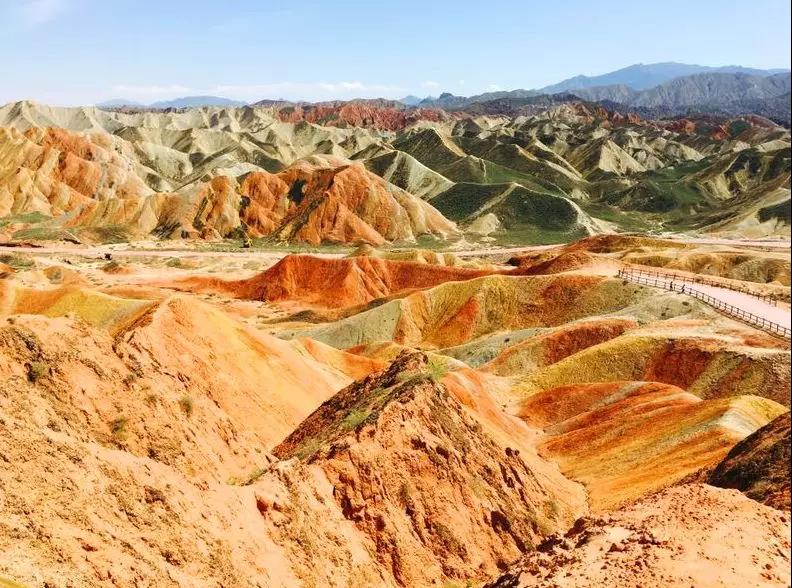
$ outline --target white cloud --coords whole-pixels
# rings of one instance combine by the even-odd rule
[[[211,89],[209,93],[242,100],[253,101],[269,98],[274,99],[307,100],[311,101],[339,99],[388,97],[393,98],[399,97],[407,92],[406,88],[384,84],[370,84],[357,81],[322,82],[297,82],[284,81],[272,83],[245,85],[220,85]]]
[[[441,84],[435,81],[425,81],[421,83],[422,87],[431,89],[435,89],[440,88]]]
[[[53,20],[67,8],[67,4],[66,0],[24,0],[20,7],[22,16],[24,20],[28,25],[33,26],[44,24]]]
[[[112,87],[112,98],[121,98],[144,101],[172,98],[198,93],[195,89],[180,85],[169,85],[165,86],[157,85],[127,85],[121,84]]]
[[[122,84],[112,86],[110,94],[106,98],[123,98],[146,103],[157,100],[174,98],[189,95],[213,95],[252,102],[264,99],[278,99],[316,101],[358,98],[398,98],[409,92],[406,88],[385,84],[366,83],[358,81],[318,82],[300,82],[283,81],[263,84],[223,85],[208,87],[190,87],[178,84],[166,85],[144,85]]]

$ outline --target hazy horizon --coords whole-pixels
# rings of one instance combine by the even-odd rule
[[[0,89],[0,103],[27,99],[55,105],[80,105],[120,98],[145,103],[192,95],[213,95],[249,102],[267,98],[312,101],[357,98],[399,98],[411,94],[421,97],[448,92],[465,96],[489,91],[538,88],[578,75],[595,76],[638,63],[677,62],[710,66],[736,65],[764,69],[789,69],[790,9],[788,2],[759,0],[750,5],[757,24],[745,28],[744,3],[734,1],[687,4],[677,0],[663,4],[662,10],[636,6],[623,0],[609,4],[608,10],[579,1],[550,6],[503,0],[459,10],[457,3],[407,0],[395,7],[351,1],[329,4],[309,1],[260,3],[246,0],[225,3],[220,11],[214,2],[140,2],[125,12],[96,0],[0,0],[0,48],[13,57],[0,67],[5,84]]]

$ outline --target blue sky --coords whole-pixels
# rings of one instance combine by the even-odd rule
[[[435,95],[444,90],[465,96],[490,90],[540,87],[577,74],[596,75],[639,62],[677,61],[707,65],[741,65],[765,68],[790,66],[790,0],[666,0],[657,2],[553,0],[422,1],[410,0],[372,1],[344,0],[311,1],[195,0],[0,0],[0,103],[26,98],[57,105],[86,104],[120,96],[145,102],[193,94],[215,94],[246,100],[277,98],[318,100],[357,97],[400,97],[407,94]]]

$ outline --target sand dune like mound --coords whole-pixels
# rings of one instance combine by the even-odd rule
[[[549,539],[534,552],[515,564],[486,588],[524,588],[538,586],[568,585],[583,588],[610,586],[638,587],[683,586],[741,588],[745,586],[780,587],[790,584],[789,547],[790,526],[788,516],[746,498],[735,491],[723,490],[704,485],[687,485],[666,490],[613,513],[581,520],[565,534]]]
[[[517,272],[523,275],[535,275],[552,274],[576,270],[593,266],[601,262],[599,258],[586,252],[569,252],[553,256],[546,254],[541,254],[537,256],[540,259],[535,260],[529,257],[513,258],[514,263],[519,266]]]
[[[374,256],[357,256],[345,258],[331,258],[292,254],[285,257],[270,268],[250,278],[239,280],[226,280],[205,276],[199,276],[161,283],[162,285],[185,291],[222,293],[236,298],[284,303],[291,307],[310,307],[314,309],[348,309],[355,313],[355,308],[379,299],[403,295],[413,291],[431,287],[450,281],[464,281],[492,274],[495,270],[450,266],[422,261],[393,260]]]
[[[596,510],[609,509],[672,484],[697,471],[717,464],[733,445],[787,409],[775,402],[754,396],[744,396],[712,400],[703,400],[677,387],[665,384],[638,382],[615,382],[604,384],[587,384],[561,387],[537,393],[521,406],[518,414],[532,425],[544,428],[549,438],[540,444],[542,454],[558,462],[562,473],[587,485],[591,507]]]
[[[610,313],[640,304],[654,294],[650,289],[598,276],[561,275],[552,276],[525,277],[487,276],[461,282],[451,282],[421,291],[333,323],[296,331],[283,330],[277,333],[282,337],[308,336],[340,348],[387,340],[408,345],[429,348],[444,348],[466,343],[498,331],[511,331],[533,327],[549,327],[589,316]],[[691,312],[692,306],[677,308],[679,313]],[[653,312],[660,313],[664,307],[660,306]]]
[[[124,418],[127,447],[145,454],[152,427],[162,431],[155,444],[164,455],[201,453],[204,448],[187,446],[165,423],[146,419],[163,403],[170,405],[171,417],[181,409],[195,414],[198,420],[228,420],[250,447],[272,447],[320,403],[349,382],[382,367],[382,363],[310,342],[288,342],[265,335],[244,325],[214,307],[186,297],[172,296],[160,302],[120,298],[87,290],[61,288],[42,291],[17,288],[2,303],[6,317],[10,314],[14,324],[30,321],[35,333],[48,333],[49,345],[38,341],[22,353],[12,347],[20,342],[19,334],[8,339],[9,373],[30,381],[40,381],[67,392],[66,399],[77,393],[88,391],[99,407],[95,427],[106,430],[112,419]],[[82,354],[64,356],[64,345],[79,348],[79,333],[92,333],[86,340],[88,358],[83,363]],[[226,466],[212,460],[223,471],[239,460],[226,458]],[[111,392],[121,386],[126,395]]]
[[[709,478],[709,483],[718,487],[738,489],[751,498],[780,510],[790,511],[790,479],[789,475],[790,457],[790,413],[786,412],[775,419],[733,447],[729,453],[713,472]]]
[[[790,257],[783,250],[769,251],[733,247],[726,245],[687,243],[682,241],[632,235],[596,235],[541,252],[518,255],[510,259],[509,263],[518,267],[527,274],[554,273],[593,265],[607,261],[642,265],[685,274],[691,276],[698,275],[721,279],[725,285],[735,287],[746,287],[739,282],[751,282],[790,287]]]
[[[481,370],[503,376],[522,374],[555,363],[582,350],[619,336],[627,331],[639,327],[633,319],[589,319],[547,330],[541,334],[507,347],[492,360],[481,366]]]
[[[152,301],[131,299],[108,295],[82,287],[70,285],[43,289],[29,288],[15,282],[7,280],[0,282],[0,315],[27,314],[38,314],[51,317],[68,316],[77,317],[91,325],[115,333],[137,320],[141,316],[153,305]]]
[[[538,391],[565,385],[621,381],[655,381],[677,386],[702,398],[719,398],[747,394],[753,394],[771,399],[785,406],[790,406],[789,375],[790,353],[786,349],[753,347],[728,338],[699,335],[685,336],[683,329],[676,335],[634,330],[616,338],[588,348],[537,371],[517,378],[513,391],[514,396],[525,400]]]
[[[387,367],[388,362],[378,359],[342,351],[330,346],[308,338],[294,340],[295,346],[298,350],[302,349],[314,359],[321,364],[337,370],[353,380],[357,380]]]
[[[259,437],[265,447],[282,437],[316,406],[350,380],[344,372],[318,362],[310,353],[300,353],[293,344],[256,332],[210,306],[177,296],[166,300],[137,326],[123,335],[123,349],[140,356],[139,360],[144,367],[176,374],[187,389],[211,399],[233,418],[248,419],[245,429]],[[367,372],[376,365],[351,355],[345,361]],[[255,415],[255,422],[248,420]]]
[[[407,261],[395,261],[371,257],[356,257],[340,259],[331,259],[300,255],[289,255],[272,267],[259,275],[228,287],[243,297],[257,300],[278,301],[297,301],[328,308],[336,308],[362,304],[407,290],[429,288],[445,282],[467,280],[487,275],[491,271],[429,264]]]

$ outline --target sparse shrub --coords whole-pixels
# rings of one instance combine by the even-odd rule
[[[463,543],[459,540],[447,526],[439,522],[432,523],[432,528],[435,536],[447,550],[463,558],[467,556],[467,550]]]
[[[431,378],[435,383],[439,383],[442,378],[448,373],[448,368],[444,365],[437,361],[433,359],[428,362],[427,370]]]
[[[318,440],[314,439],[309,439],[304,443],[295,451],[294,455],[302,460],[310,460],[319,450],[321,446]]]
[[[31,383],[35,383],[42,378],[49,375],[49,367],[46,363],[42,361],[34,360],[29,363],[27,367],[28,371],[28,379]]]
[[[193,400],[188,396],[183,396],[179,401],[179,405],[183,412],[189,417],[193,413],[194,407]]]
[[[560,509],[558,501],[553,499],[546,502],[546,508],[547,514],[549,519],[553,520],[557,520],[560,515]]]
[[[481,582],[477,582],[469,579],[462,583],[453,581],[447,582],[443,584],[443,588],[474,588],[477,586],[481,585]]]
[[[180,258],[171,258],[167,260],[165,265],[168,267],[177,268],[183,268],[184,266]]]
[[[17,254],[4,254],[0,256],[0,263],[3,263],[11,267],[16,270],[26,270],[34,267],[35,263],[32,259],[26,256]]]
[[[149,406],[153,406],[157,404],[158,398],[158,397],[155,393],[151,392],[148,392],[144,398],[144,400]]]
[[[251,473],[248,477],[243,483],[243,485],[249,485],[253,483],[259,479],[266,471],[266,469],[261,467],[256,467]]]
[[[121,264],[115,260],[110,261],[102,267],[102,271],[109,273],[114,273],[118,271],[122,268]]]
[[[483,481],[480,477],[476,475],[471,477],[469,481],[469,486],[471,490],[476,497],[480,499],[485,499],[487,495],[486,487]]]
[[[414,507],[414,502],[412,496],[412,492],[410,486],[408,482],[403,482],[400,487],[399,492],[399,498],[403,506],[409,510]]]
[[[349,430],[355,429],[370,415],[370,411],[366,409],[354,409],[348,413],[341,423],[342,428]]]
[[[121,416],[111,421],[110,426],[112,434],[116,437],[122,436],[126,430],[128,420],[125,416]]]

